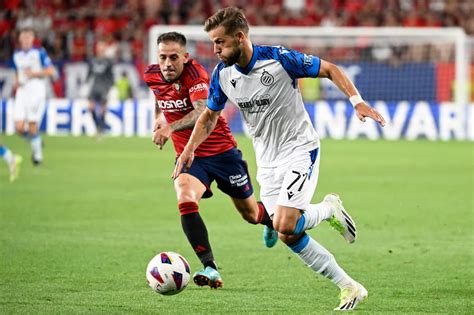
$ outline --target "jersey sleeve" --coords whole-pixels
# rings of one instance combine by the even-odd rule
[[[284,47],[278,47],[274,53],[275,57],[282,65],[287,72],[293,79],[310,77],[315,78],[319,76],[320,65],[321,61],[319,57],[305,54],[294,50],[287,49]]]
[[[227,97],[220,87],[219,76],[220,70],[224,67],[224,63],[219,63],[215,68],[212,75],[210,84],[208,100],[207,105],[211,110],[215,111],[219,111],[224,109],[226,101],[227,101]]]
[[[202,66],[194,64],[189,65],[191,72],[197,74],[194,79],[190,82],[189,87],[189,94],[191,102],[201,99],[207,99],[209,94],[209,77],[206,71]]]
[[[39,51],[40,58],[42,67],[45,68],[46,68],[52,65],[51,59],[49,57],[46,52],[44,48],[41,48]]]

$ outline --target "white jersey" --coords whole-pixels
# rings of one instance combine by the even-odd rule
[[[305,77],[318,77],[320,65],[319,58],[281,47],[259,46],[253,45],[253,57],[247,67],[242,68],[237,65],[227,67],[221,62],[215,68],[212,76],[209,93],[208,106],[211,110],[218,111],[223,109],[227,100],[237,105],[240,109],[245,123],[252,138],[258,167],[273,167],[286,163],[296,154],[305,154],[319,146],[319,138],[305,109],[301,94],[298,88],[297,79]]]
[[[32,71],[37,72],[49,67],[52,63],[46,52],[43,48],[32,48],[27,51],[21,50],[15,51],[13,57],[14,65],[18,75],[19,83],[18,93],[24,93],[33,94],[37,93],[41,95],[46,95],[47,83],[47,78],[28,78],[24,72],[28,69]]]

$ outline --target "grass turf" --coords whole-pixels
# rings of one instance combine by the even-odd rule
[[[246,224],[233,208],[229,199],[214,187],[214,198],[201,201],[200,209],[210,234],[211,243],[224,280],[224,289],[197,288],[192,282],[180,295],[168,297],[153,293],[145,282],[145,266],[158,251],[175,250],[187,257],[193,272],[201,267],[181,229],[171,177],[174,156],[170,142],[162,152],[154,147],[149,139],[133,138],[108,138],[101,142],[85,137],[46,137],[45,164],[35,169],[28,160],[29,146],[19,138],[2,136],[2,142],[25,157],[19,180],[10,185],[5,164],[0,166],[0,314],[100,313],[179,314],[218,313],[233,314],[312,314],[330,312],[338,303],[338,289],[324,278],[317,276],[281,243],[272,249],[264,248],[261,238],[262,227]],[[324,139],[322,143],[322,158],[319,182],[314,200],[319,202],[326,193],[338,192],[358,225],[359,237],[355,244],[347,245],[339,235],[325,224],[311,231],[311,235],[331,251],[347,272],[366,286],[370,295],[369,301],[359,306],[357,313],[473,313],[473,172],[474,166],[472,142],[407,142],[333,141]],[[238,142],[250,166],[251,175],[255,177],[254,157],[249,139],[239,137]]]

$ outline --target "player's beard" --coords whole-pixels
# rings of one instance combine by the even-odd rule
[[[224,62],[227,66],[231,66],[238,62],[239,59],[242,53],[242,49],[238,46],[236,46],[232,51],[230,55],[225,59],[227,60],[223,60]]]

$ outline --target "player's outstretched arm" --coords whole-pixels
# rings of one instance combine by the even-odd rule
[[[205,99],[199,99],[192,102],[194,109],[186,115],[180,119],[168,124],[166,122],[157,103],[155,103],[155,123],[153,132],[154,132],[152,140],[155,144],[159,146],[160,150],[171,136],[173,132],[191,128],[195,126],[196,122],[201,114],[205,109],[207,107]]]
[[[337,66],[331,63],[321,59],[321,64],[319,73],[319,77],[329,78],[343,93],[347,96],[354,107],[357,115],[360,120],[365,122],[365,118],[368,117],[378,122],[382,127],[385,125],[385,121],[381,114],[373,108],[368,105],[362,98],[353,83],[342,70]]]
[[[214,111],[206,108],[199,117],[196,123],[191,136],[186,145],[183,151],[177,161],[172,176],[173,180],[177,178],[183,169],[185,170],[190,167],[193,161],[194,157],[194,152],[199,145],[207,138],[214,129],[217,123],[221,111]]]

